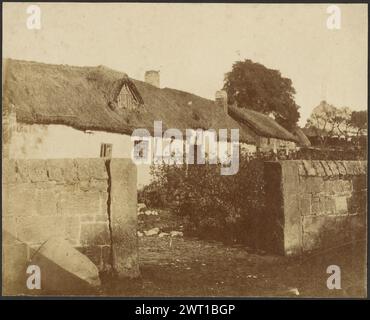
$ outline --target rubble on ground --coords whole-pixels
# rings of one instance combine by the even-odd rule
[[[159,232],[159,228],[152,228],[152,229],[145,231],[144,232],[145,235],[148,236],[157,235]]]
[[[166,232],[162,232],[158,235],[161,239],[163,237],[170,236],[170,234]]]
[[[170,233],[171,237],[181,237],[183,236],[183,232],[179,231],[171,231]]]

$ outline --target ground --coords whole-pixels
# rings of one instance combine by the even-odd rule
[[[185,233],[184,237],[160,237],[156,235],[139,237],[139,259],[141,274],[139,279],[117,283],[104,290],[105,294],[125,296],[244,296],[251,297],[255,296],[322,297],[362,297],[366,294],[365,290],[366,274],[366,255],[365,244],[361,242],[353,243],[295,258],[290,258],[270,255],[266,253],[252,250],[242,245],[226,245],[220,242],[205,241],[194,238],[188,238]],[[171,216],[160,212],[159,216],[139,216],[139,230],[143,231],[150,227],[159,227],[165,231],[182,228],[169,218]],[[326,283],[329,276],[326,272],[328,265],[338,265],[341,269],[341,290],[328,290]]]

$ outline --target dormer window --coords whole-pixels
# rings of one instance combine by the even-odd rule
[[[145,104],[141,96],[134,83],[125,75],[122,79],[118,80],[113,84],[112,89],[110,95],[110,100],[108,104],[112,110],[134,110],[140,105]]]

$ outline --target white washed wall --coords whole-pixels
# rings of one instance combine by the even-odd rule
[[[74,129],[74,128],[62,125],[41,125],[35,124],[31,125],[18,123],[12,129],[11,138],[9,146],[9,158],[28,159],[43,159],[66,158],[96,158],[100,157],[100,149],[102,143],[109,143],[113,145],[112,152],[112,157],[119,158],[130,158],[133,144],[129,135],[111,133],[96,131],[90,131],[86,132]],[[138,165],[138,188],[149,183],[151,178],[149,165]]]
[[[133,141],[131,141],[131,136],[127,135],[97,131],[81,131],[65,125],[48,125],[15,123],[11,128],[11,135],[9,147],[9,158],[22,159],[47,159],[70,158],[96,158],[100,157],[101,143],[107,143],[112,144],[112,157],[117,158],[131,158],[131,153],[133,149]],[[137,164],[138,180],[138,189],[150,183],[151,179],[150,170],[150,165],[146,164]],[[241,146],[242,152],[255,152],[255,146],[243,144]],[[169,138],[161,143],[164,150],[168,148]],[[231,153],[231,145],[227,143],[226,149]],[[225,150],[219,145],[219,155],[221,149]],[[208,151],[208,144],[206,144],[206,150]],[[153,138],[150,143],[153,145]]]

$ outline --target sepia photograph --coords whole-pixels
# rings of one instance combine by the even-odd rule
[[[2,2],[2,298],[84,297],[107,298],[193,297],[274,298],[290,299],[311,298],[367,298],[367,261],[368,49],[368,4],[328,3],[126,3],[28,2]],[[183,306],[176,311],[180,314],[232,314],[235,307],[231,302],[226,305]],[[169,316],[171,307],[151,307],[141,301],[133,314]]]

